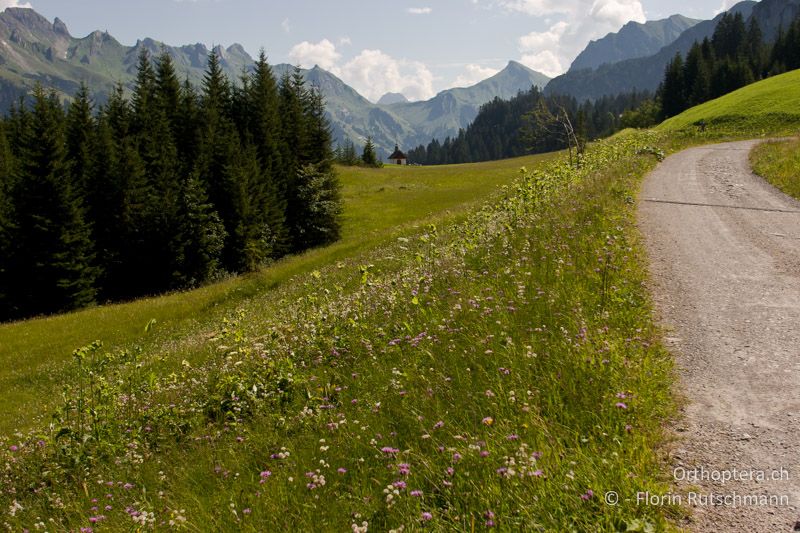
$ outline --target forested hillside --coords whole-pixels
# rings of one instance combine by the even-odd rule
[[[235,86],[223,72],[218,55],[212,51],[199,95],[188,82],[181,85],[170,55],[165,52],[153,63],[145,50],[140,55],[132,98],[126,98],[120,85],[105,105],[95,110],[85,85],[65,111],[57,96],[37,86],[31,107],[21,103],[0,125],[0,293],[0,319],[8,319],[75,309],[103,301],[123,299],[196,285],[228,273],[251,271],[274,258],[338,239],[340,206],[338,183],[332,167],[331,137],[320,93],[306,87],[301,74],[284,75],[279,84],[262,53],[252,73]]]
[[[596,101],[579,103],[575,98],[555,95],[547,96],[535,87],[509,100],[496,99],[482,107],[478,116],[472,124],[453,138],[448,137],[442,142],[434,139],[426,146],[420,146],[408,152],[410,162],[418,164],[448,164],[484,161],[515,157],[531,153],[541,153],[568,148],[569,138],[560,124],[549,124],[546,115],[552,119],[562,111],[570,124],[564,124],[583,142],[612,134],[620,128],[624,112],[638,107],[653,96],[647,93],[636,93],[602,98]]]
[[[800,16],[779,31],[774,41],[767,41],[757,19],[752,18],[746,23],[743,16],[739,13],[723,15],[711,39],[695,42],[685,58],[680,54],[676,55],[667,67],[664,79],[658,93],[661,104],[663,119],[675,116],[685,110],[736,90],[759,80],[788,71],[800,68]]]

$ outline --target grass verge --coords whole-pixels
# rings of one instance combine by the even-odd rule
[[[654,134],[626,133],[595,145],[579,171],[560,162],[526,174],[499,199],[461,221],[434,225],[368,252],[304,274],[266,295],[256,295],[224,319],[213,335],[185,349],[191,355],[172,374],[161,377],[143,370],[141,361],[159,354],[89,346],[75,354],[75,374],[53,426],[2,441],[0,485],[2,518],[13,530],[42,524],[51,529],[101,528],[116,531],[164,528],[224,531],[305,530],[436,530],[649,531],[667,528],[664,508],[635,505],[635,493],[666,491],[658,455],[665,420],[672,414],[671,385],[672,358],[659,344],[645,285],[646,263],[635,227],[635,199],[641,177],[656,164]],[[607,490],[620,494],[618,506],[604,503]]]
[[[754,148],[750,155],[751,164],[754,171],[773,185],[785,193],[800,200],[800,140],[795,139],[786,141],[762,143]]]

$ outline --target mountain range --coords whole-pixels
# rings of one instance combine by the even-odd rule
[[[131,88],[135,76],[138,57],[143,48],[155,56],[166,50],[173,59],[180,75],[197,84],[201,82],[210,50],[203,44],[174,47],[148,38],[139,40],[134,46],[125,46],[107,32],[96,31],[83,38],[73,38],[64,22],[57,18],[52,23],[31,8],[9,8],[0,14],[0,110],[7,110],[38,82],[68,98],[74,94],[83,80],[87,83],[96,102],[103,103],[117,82]],[[331,73],[317,67],[301,71],[309,84],[319,87],[325,98],[334,136],[338,142],[348,139],[360,146],[371,135],[379,152],[389,153],[396,143],[410,147],[438,138],[455,135],[475,118],[481,105],[496,97],[508,98],[535,85],[543,88],[550,78],[512,61],[502,72],[471,87],[445,90],[426,102],[409,102],[401,95],[388,95],[375,105]],[[233,79],[237,79],[255,62],[240,44],[225,48],[218,46],[213,49],[220,56],[223,69]],[[277,76],[295,68],[290,65],[281,64],[273,66]]]
[[[637,90],[655,91],[662,80],[665,67],[677,53],[685,54],[694,43],[712,35],[722,14],[711,20],[700,21],[677,15],[661,20],[642,23],[630,22],[617,31],[590,43],[575,59],[568,72],[553,80],[513,60],[497,74],[470,87],[448,89],[425,101],[410,102],[402,94],[388,93],[374,104],[333,74],[319,67],[301,71],[308,83],[319,88],[323,95],[336,142],[351,141],[361,146],[367,137],[372,137],[380,156],[386,156],[396,145],[409,148],[454,135],[473,121],[482,105],[496,98],[507,99],[534,86],[544,89],[546,93],[571,95],[580,101]],[[171,55],[181,76],[196,84],[201,82],[210,50],[204,45],[169,46],[149,38],[141,39],[132,46],[123,45],[107,32],[96,31],[83,38],[73,37],[58,17],[52,23],[29,8],[9,8],[0,14],[0,112],[5,111],[38,82],[68,98],[74,94],[82,80],[87,83],[96,102],[103,103],[117,82],[131,88],[135,75],[138,57],[143,49],[157,56],[164,49]],[[800,0],[744,0],[729,10],[757,20],[767,40],[774,39],[779,30],[800,14]],[[225,48],[217,45],[213,50],[220,56],[223,69],[234,80],[253,66],[253,59],[240,44]],[[278,77],[294,69],[292,65],[280,64],[273,67]]]
[[[720,13],[715,18],[697,23],[686,30],[676,39],[662,48],[655,54],[645,57],[632,58],[614,63],[605,63],[596,68],[572,69],[566,73],[553,79],[548,85],[545,92],[549,94],[565,94],[573,96],[579,100],[596,99],[606,95],[613,95],[636,90],[656,91],[663,78],[665,68],[678,52],[685,56],[695,41],[701,41],[712,36],[717,25],[724,13]],[[800,13],[800,0],[763,0],[759,2],[746,0],[734,5],[728,13],[741,13],[746,20],[752,18],[757,21],[767,41],[774,40],[781,27],[786,28]]]
[[[626,23],[617,33],[610,33],[604,37],[595,41],[591,41],[572,63],[569,70],[574,71],[585,69],[595,69],[605,64],[611,64],[630,59],[650,56],[656,53],[662,48],[674,42],[681,34],[702,21],[685,17],[681,15],[674,15],[665,19],[641,23],[633,21]]]

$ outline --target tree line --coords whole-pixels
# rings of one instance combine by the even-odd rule
[[[733,14],[727,13],[720,20],[711,38],[695,43],[684,58],[679,52],[667,67],[663,81],[655,95],[645,92],[635,92],[578,103],[574,98],[556,95],[545,95],[535,87],[507,101],[497,98],[483,106],[474,122],[467,128],[441,142],[435,139],[410,151],[409,158],[414,163],[430,165],[464,163],[502,159],[575,147],[579,153],[585,141],[610,135],[623,128],[632,127],[643,128],[652,126],[687,109],[723,95],[767,77],[800,68],[800,16],[786,29],[780,30],[775,42],[767,44],[757,21],[752,17],[747,23],[741,13]],[[555,117],[561,117],[560,124],[551,124]]]
[[[759,80],[791,70],[800,68],[800,16],[785,30],[781,29],[774,43],[767,43],[756,19],[751,17],[747,24],[741,13],[732,14],[726,13],[720,20],[711,38],[695,43],[684,58],[679,52],[667,66],[663,81],[658,91],[662,120],[674,116],[689,108],[724,95]]]
[[[516,157],[532,153],[542,153],[568,148],[571,135],[565,135],[561,128],[552,128],[542,118],[561,116],[569,120],[581,142],[610,135],[622,128],[622,115],[625,111],[634,109],[653,97],[648,92],[636,92],[580,103],[573,97],[557,95],[546,95],[535,86],[531,90],[520,93],[509,100],[496,99],[482,106],[474,122],[465,129],[460,130],[457,136],[447,138],[442,142],[434,139],[426,147],[422,145],[409,151],[409,159],[412,163],[431,165],[468,163]]]
[[[383,166],[378,158],[376,149],[372,137],[368,136],[360,156],[359,156],[355,145],[352,140],[346,139],[340,144],[339,144],[334,152],[334,161],[338,164],[345,166],[363,166],[377,168]]]
[[[140,55],[135,83],[129,99],[120,85],[105,105],[96,110],[84,85],[68,106],[39,86],[28,101],[20,101],[0,123],[0,320],[7,320],[80,308],[99,302],[121,300],[200,284],[227,274],[252,271],[271,260],[339,239],[341,210],[340,187],[333,169],[331,135],[320,91],[307,87],[298,69],[277,80],[263,52],[252,70],[234,83],[223,73],[217,53],[211,52],[201,88],[179,80],[172,59],[165,51],[153,61],[145,51]]]

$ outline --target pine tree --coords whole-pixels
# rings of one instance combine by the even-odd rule
[[[756,18],[752,17],[748,23],[746,42],[746,53],[750,63],[750,68],[752,72],[754,79],[759,80],[763,78],[767,75],[767,70],[768,56],[767,47],[764,42],[763,33]]]
[[[266,220],[268,199],[265,183],[255,147],[250,145],[243,148],[229,167],[226,174],[226,195],[229,213],[226,222],[226,229],[228,233],[228,240],[225,251],[226,261],[230,268],[240,272],[254,271],[265,263],[273,254],[274,237],[270,227]]]
[[[94,127],[94,120],[92,114],[92,103],[90,99],[87,85],[83,82],[69,107],[66,122],[66,155],[70,180],[75,193],[81,196],[85,195],[86,183],[91,163],[91,137]]]
[[[181,88],[175,125],[175,144],[183,173],[188,175],[196,165],[201,143],[201,121],[198,95],[187,78]]]
[[[173,143],[177,144],[178,136],[182,133],[181,128],[180,114],[182,110],[182,88],[175,71],[173,60],[166,48],[162,48],[162,51],[158,58],[155,73],[155,88],[154,95],[157,107],[167,119],[173,138]]]
[[[213,278],[219,270],[221,257],[224,247],[226,234],[223,224],[207,197],[203,182],[195,176],[189,176],[182,184],[180,204],[180,236],[176,251],[178,268],[177,280],[183,287],[192,287]]]
[[[145,128],[144,121],[148,120],[153,115],[156,102],[156,76],[147,50],[143,48],[139,52],[137,67],[137,74],[134,86],[132,101],[133,120],[132,124],[134,132],[138,132]]]
[[[297,228],[299,248],[303,249],[328,244],[339,239],[341,234],[341,220],[342,206],[340,184],[336,175],[332,170],[325,171],[320,165],[307,165],[298,173],[298,202],[303,208],[302,224]]]
[[[161,54],[158,76],[145,53],[140,54],[139,69],[133,95],[133,113],[134,133],[145,175],[145,188],[141,197],[142,202],[139,236],[147,235],[146,239],[136,239],[141,246],[142,259],[149,261],[150,267],[137,274],[147,292],[156,292],[177,286],[175,279],[178,268],[174,251],[179,234],[180,223],[179,219],[180,189],[178,154],[174,141],[173,128],[178,123],[174,113],[179,97],[179,86],[167,54]]]
[[[333,155],[331,149],[332,141],[331,126],[326,114],[324,99],[320,90],[315,87],[306,92],[307,104],[306,120],[308,131],[308,142],[307,149],[309,153],[308,160],[317,166],[320,171],[326,173],[332,170]]]
[[[288,173],[281,156],[283,143],[280,110],[280,97],[277,83],[264,51],[262,50],[256,63],[251,79],[248,96],[251,111],[250,124],[250,137],[256,149],[263,177],[267,212],[266,217],[274,243],[273,248],[273,257],[277,257],[286,253],[290,246],[290,238],[286,222],[287,203],[285,193],[287,189],[286,178]]]
[[[378,163],[375,148],[373,141],[371,137],[367,137],[367,138],[362,154],[361,159],[365,165],[375,167]]]
[[[14,163],[11,148],[7,138],[5,124],[0,121],[0,320],[5,320],[11,317],[13,304],[8,291],[14,285],[9,272],[9,262],[12,252],[12,241],[14,230],[12,223],[13,215],[10,194],[12,186],[12,178],[14,170]]]
[[[30,131],[24,140],[25,146],[12,196],[15,212],[14,250],[10,266],[14,285],[12,296],[15,302],[17,316],[28,316],[40,313],[50,313],[82,307],[93,303],[96,293],[95,286],[96,270],[92,264],[94,257],[89,229],[83,218],[83,213],[66,177],[64,126],[63,112],[56,98],[47,96],[40,85],[35,89]]]
[[[687,108],[685,95],[686,93],[683,76],[683,59],[679,52],[669,64],[666,69],[664,80],[659,90],[659,96],[661,101],[662,111],[664,118],[668,118],[679,114]]]

